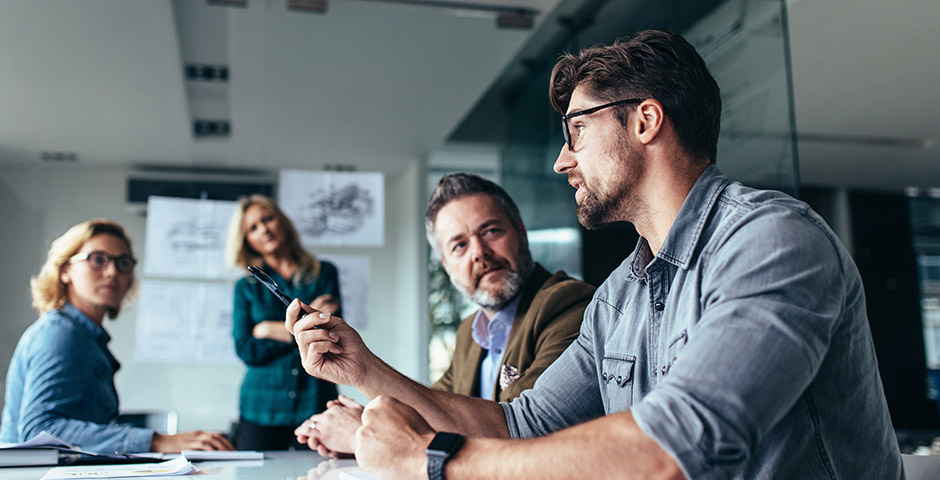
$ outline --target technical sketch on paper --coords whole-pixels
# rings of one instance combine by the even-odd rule
[[[235,353],[232,334],[233,286],[227,283],[209,283],[178,281],[145,280],[141,282],[137,310],[137,317],[134,356],[136,361],[159,363],[180,363],[226,365],[240,365]]]
[[[144,273],[149,276],[180,278],[229,279],[238,276],[224,262],[225,242],[229,220],[236,207],[236,202],[152,196],[148,201]]]
[[[321,172],[297,170],[282,170],[280,174],[279,191],[279,204],[294,224],[305,245],[380,246],[384,243],[384,201],[383,178],[382,173]]]

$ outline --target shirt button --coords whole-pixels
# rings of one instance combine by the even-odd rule
[[[298,375],[299,372],[298,369],[295,368],[291,370],[291,374],[295,376]]]
[[[296,393],[293,391],[289,391],[287,395],[290,399],[292,399],[296,397]]]
[[[622,376],[618,376],[617,379],[617,383],[622,383]]]
[[[607,381],[608,378],[608,374],[605,372],[603,372],[602,375],[602,379],[605,381]]]
[[[665,307],[664,303],[658,301],[654,303],[654,309],[657,311],[663,311]]]

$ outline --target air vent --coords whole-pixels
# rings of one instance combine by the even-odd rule
[[[229,79],[229,70],[227,66],[223,65],[191,64],[186,64],[185,71],[187,80],[192,81],[227,82]]]
[[[193,123],[193,135],[198,138],[217,137],[229,137],[231,128],[228,120],[195,120]]]
[[[78,161],[78,154],[74,152],[50,151],[42,151],[40,157],[43,161],[59,163],[73,163]]]

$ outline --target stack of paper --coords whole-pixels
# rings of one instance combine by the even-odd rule
[[[185,475],[199,470],[183,456],[160,463],[148,463],[125,465],[62,467],[51,468],[40,480],[81,479],[92,478],[98,479],[105,478],[144,477]]]

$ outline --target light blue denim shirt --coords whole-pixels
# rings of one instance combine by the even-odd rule
[[[689,478],[903,479],[901,458],[885,400],[868,323],[862,283],[853,261],[823,220],[805,204],[780,193],[752,189],[726,179],[713,165],[707,168],[690,192],[656,257],[642,237],[633,253],[604,282],[587,308],[579,337],[538,380],[533,388],[511,403],[502,404],[513,437],[538,436],[609,413],[631,411],[640,428],[668,452]]]
[[[88,451],[102,453],[150,451],[153,430],[110,424],[118,415],[119,404],[113,378],[120,365],[106,346],[111,338],[107,332],[69,303],[61,309],[47,312],[28,328],[16,346],[6,379],[5,401],[0,426],[0,442],[21,443],[45,430],[66,442]]]
[[[497,379],[500,374],[500,367],[504,353],[522,295],[520,294],[507,306],[495,314],[493,320],[488,320],[482,309],[477,312],[472,325],[471,336],[475,342],[488,352],[480,364],[480,398],[493,399]]]

